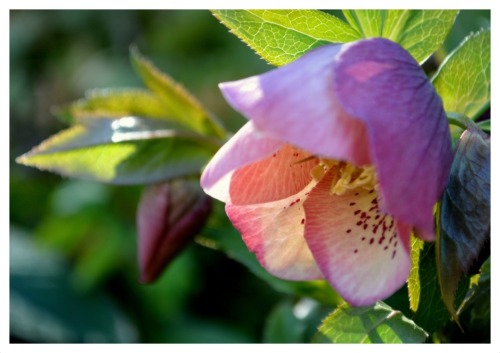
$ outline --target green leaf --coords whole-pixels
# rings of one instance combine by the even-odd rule
[[[402,46],[420,63],[424,62],[429,56],[441,46],[453,24],[458,13],[456,10],[344,10],[343,12],[346,18],[353,28],[357,29],[361,33],[361,37],[367,38],[374,37],[384,37],[398,43]]]
[[[447,186],[442,199],[440,213],[440,231],[437,238],[438,269],[439,281],[444,302],[451,314],[455,316],[454,298],[461,277],[470,267],[477,258],[485,244],[490,239],[490,140],[479,128],[469,128],[462,133],[451,168]]]
[[[408,278],[408,290],[410,305],[410,309],[415,312],[416,312],[419,306],[420,299],[421,287],[419,272],[419,267],[420,255],[424,245],[424,242],[419,239],[415,237],[411,237],[411,267],[410,274]]]
[[[436,270],[434,245],[430,243],[425,243],[415,238],[414,237],[412,247],[412,260],[417,256],[418,262],[412,264],[412,270],[408,282],[411,307],[415,314],[412,318],[417,324],[429,332],[433,332],[450,320],[450,316],[441,298]]]
[[[486,132],[489,133],[491,132],[491,120],[485,120],[487,121],[482,121],[478,123],[477,124],[477,125],[481,130]]]
[[[471,338],[472,336],[475,343],[491,343],[491,288],[491,261],[489,257],[484,263],[481,268],[480,274],[476,276],[476,281],[472,284],[467,296],[458,310],[461,320],[461,325]]]
[[[446,58],[433,79],[433,83],[438,93],[441,97],[443,101],[444,107],[447,112],[455,112],[463,114],[474,119],[480,116],[483,111],[490,103],[491,80],[490,75],[490,45],[491,37],[490,30],[488,29],[474,34],[466,38],[462,44]]]
[[[61,119],[72,124],[82,118],[97,117],[118,117],[134,116],[165,119],[171,119],[172,113],[159,97],[152,93],[146,90],[130,88],[131,89],[96,89],[86,92],[85,97],[67,105],[54,109],[54,113]]]
[[[331,288],[327,282],[322,280],[308,281],[289,281],[280,279],[271,275],[259,264],[254,254],[249,251],[243,241],[240,234],[236,231],[225,215],[224,210],[221,203],[215,203],[213,212],[214,216],[210,218],[209,223],[205,226],[200,235],[195,239],[199,244],[217,250],[223,251],[229,257],[245,265],[250,271],[263,280],[276,290],[283,293],[313,298],[319,302],[334,306],[343,302],[342,298]]]
[[[150,183],[183,176],[197,174],[219,146],[209,138],[180,130],[176,126],[161,120],[132,117],[125,117],[120,119],[92,118],[81,120],[79,124],[58,133],[42,143],[29,152],[17,158],[16,162],[72,177],[116,184],[139,184]]]
[[[223,128],[214,116],[207,110],[185,89],[178,83],[154,66],[153,63],[140,54],[136,47],[132,47],[130,51],[132,63],[134,67],[146,86],[159,97],[168,108],[171,118],[176,120],[185,126],[201,134],[219,137],[225,137],[226,133]]]
[[[360,39],[359,33],[347,24],[336,17],[320,11],[312,10],[213,10],[213,14],[237,36],[252,48],[264,59],[273,65],[280,66],[293,61],[313,48],[330,43],[344,43]]]
[[[319,328],[318,334],[314,339],[318,342],[347,343],[420,343],[425,341],[428,335],[422,328],[418,327],[415,323],[382,302],[378,302],[374,306],[353,308],[345,304],[340,307],[327,317]]]

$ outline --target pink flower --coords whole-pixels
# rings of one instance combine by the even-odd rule
[[[409,243],[412,227],[423,240],[434,240],[433,207],[444,189],[451,162],[451,145],[448,124],[441,100],[419,65],[401,46],[385,39],[375,38],[342,45],[328,45],[313,50],[291,64],[254,77],[219,85],[226,100],[249,120],[218,152],[207,166],[201,178],[201,184],[206,193],[226,203],[226,212],[251,251],[255,252],[261,265],[277,277],[293,280],[325,279],[352,305],[368,305],[388,297],[404,284],[410,271],[410,254]]]

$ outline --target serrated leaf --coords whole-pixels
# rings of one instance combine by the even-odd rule
[[[214,215],[196,239],[199,244],[214,249],[222,251],[229,257],[239,262],[248,268],[250,271],[270,285],[274,290],[284,293],[312,298],[323,304],[335,306],[343,302],[342,298],[331,288],[327,282],[323,280],[305,281],[289,281],[280,279],[269,274],[265,269],[261,267],[254,254],[248,250],[240,235],[234,228],[225,215],[220,203],[214,204]]]
[[[402,46],[420,63],[424,62],[431,54],[439,48],[444,41],[456,18],[458,11],[454,10],[344,10],[343,13],[352,27],[358,30],[363,38],[378,37],[384,37],[398,43]]]
[[[312,10],[213,10],[213,14],[236,35],[260,55],[263,59],[276,66],[284,65],[298,58],[311,49],[325,44],[350,42],[360,38],[359,33],[347,24],[336,17],[320,11]]]
[[[225,131],[213,114],[203,107],[201,103],[177,82],[154,66],[153,63],[140,54],[136,47],[132,47],[130,51],[132,63],[134,67],[146,86],[159,97],[168,108],[172,119],[175,119],[184,125],[201,134],[219,137],[225,137]]]
[[[84,120],[68,129],[61,131],[27,153],[17,158],[16,162],[72,177],[116,184],[137,184],[150,183],[188,175],[197,174],[218,147],[214,142],[207,138],[193,133],[180,130],[165,121],[134,117],[125,117],[120,119],[98,118]]]
[[[461,45],[446,58],[433,79],[433,83],[438,93],[441,97],[446,111],[460,113],[474,119],[479,116],[490,101],[491,82],[490,73],[490,46],[491,38],[490,29],[479,32],[467,37]]]
[[[444,302],[451,313],[455,315],[454,301],[455,293],[462,275],[466,273],[477,257],[490,236],[490,139],[477,128],[469,128],[463,132],[457,147],[448,182],[442,199],[440,213],[440,224],[441,230],[438,234],[437,245],[439,281]]]
[[[344,304],[327,317],[319,328],[318,334],[314,339],[318,342],[347,343],[420,343],[425,341],[428,336],[426,332],[412,321],[382,302],[378,302],[374,306],[353,308]]]
[[[97,117],[118,117],[134,116],[165,119],[169,120],[172,114],[160,98],[149,91],[140,89],[131,88],[129,89],[94,89],[86,92],[85,97],[67,105],[55,109],[54,112],[58,117],[67,122],[72,123],[82,118]]]

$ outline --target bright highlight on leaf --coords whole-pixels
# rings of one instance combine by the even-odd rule
[[[136,47],[131,47],[131,57],[132,63],[148,88],[158,96],[167,107],[171,117],[200,134],[209,135],[217,137],[224,137],[225,131],[213,115],[206,110],[197,99],[187,92],[183,87],[153,65],[150,61],[140,54]]]
[[[53,136],[16,160],[19,163],[58,173],[67,176],[116,184],[140,184],[154,182],[182,176],[197,174],[210,157],[211,151],[218,147],[211,140],[190,132],[182,131],[163,121],[136,117],[124,117],[119,119],[99,118],[80,119],[80,123]]]

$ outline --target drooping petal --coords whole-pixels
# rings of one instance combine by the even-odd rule
[[[448,124],[441,100],[423,71],[415,60],[401,46],[385,39],[375,38],[346,45],[335,64],[335,88],[339,101],[347,113],[360,119],[365,123],[368,131],[373,162],[376,167],[382,197],[385,209],[395,217],[422,229],[421,234],[426,234],[427,241],[434,236],[433,206],[440,196],[445,186],[451,163],[451,145]]]
[[[267,203],[251,205],[226,205],[226,213],[235,227],[241,234],[249,250],[255,253],[261,265],[270,273],[280,278],[292,280],[309,280],[323,278],[310,251],[306,244],[303,236],[304,232],[305,217],[303,203],[315,182],[313,181],[300,192],[285,199]]]
[[[305,239],[324,276],[335,289],[350,303],[357,306],[370,305],[391,295],[405,283],[410,270],[409,239],[411,227],[381,213],[378,204],[377,192],[373,189],[369,190],[362,188],[350,190],[341,196],[329,193],[332,179],[332,173],[328,173],[311,192],[304,204],[306,218]]]
[[[301,148],[315,155],[335,159],[348,160],[358,165],[369,164],[371,159],[368,147],[367,132],[363,123],[349,116],[337,102],[334,87],[335,72],[333,64],[342,47],[341,45],[328,45],[313,50],[292,63],[264,74],[233,82],[222,83],[220,87],[227,101],[236,109],[253,122],[258,128],[276,138]]]
[[[266,134],[256,129],[252,122],[248,122],[225,144],[221,148],[214,156],[209,163],[202,174],[200,183],[205,192],[209,195],[224,202],[230,202],[229,188],[233,172],[237,169],[262,159],[272,154],[283,146],[284,143],[270,137]]]

